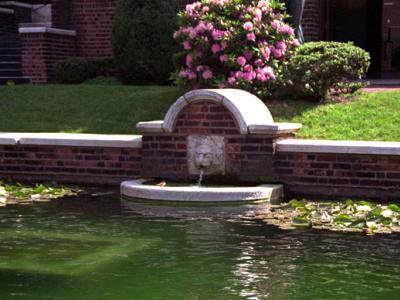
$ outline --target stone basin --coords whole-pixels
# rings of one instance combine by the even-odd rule
[[[121,194],[128,197],[151,200],[181,202],[206,202],[210,203],[215,202],[248,202],[264,200],[277,205],[283,198],[283,186],[278,184],[266,184],[250,187],[205,187],[194,186],[164,187],[153,185],[146,185],[144,179],[137,179],[139,180],[125,181],[121,183]]]

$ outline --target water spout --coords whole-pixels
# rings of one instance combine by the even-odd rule
[[[204,168],[200,168],[200,170],[199,177],[197,182],[197,186],[200,187],[202,186],[202,184],[204,173]]]

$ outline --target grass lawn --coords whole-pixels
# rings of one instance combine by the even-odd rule
[[[113,133],[128,134],[137,133],[135,126],[136,122],[162,119],[169,106],[185,91],[175,87],[146,86],[142,87],[134,86],[68,85],[44,85],[42,86],[18,86],[0,87],[0,110],[3,116],[0,120],[0,131],[7,132],[63,132],[86,133]],[[277,122],[298,122],[303,124],[303,128],[296,137],[316,139],[400,141],[400,91],[392,92],[370,93],[359,94],[349,102],[319,105],[302,101],[278,101],[267,103],[274,117]]]

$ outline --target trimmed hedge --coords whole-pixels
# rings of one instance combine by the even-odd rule
[[[177,5],[175,0],[119,0],[116,12],[114,19],[112,41],[114,57],[121,79],[124,83],[131,84],[162,84],[167,82],[173,69],[172,56],[175,51],[176,47],[172,37],[174,31],[177,27]]]
[[[57,82],[70,84],[74,84],[81,83],[89,79],[92,79],[101,76],[109,76],[113,74],[115,69],[114,64],[112,59],[105,59],[83,58],[70,58],[57,62],[55,69],[55,75]]]
[[[303,44],[297,49],[292,57],[287,69],[287,79],[292,82],[295,94],[299,95],[303,98],[307,98],[316,101],[322,101],[327,99],[330,94],[335,93],[340,94],[346,92],[353,92],[362,87],[362,83],[356,81],[365,77],[370,64],[370,57],[369,53],[351,43],[331,42],[326,42],[311,42]]]

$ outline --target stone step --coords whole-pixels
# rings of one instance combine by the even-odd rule
[[[31,78],[29,77],[25,77],[19,76],[15,77],[11,76],[0,76],[0,85],[9,85],[18,84],[16,85],[23,84],[31,84],[32,82]]]
[[[21,55],[21,48],[19,47],[13,48],[15,47],[11,47],[9,48],[0,48],[0,56],[3,55]]]
[[[20,62],[21,60],[21,55],[0,55],[0,62]]]
[[[0,68],[0,77],[5,77],[9,76],[16,77],[22,76],[22,72],[21,68],[17,69],[4,69]]]
[[[11,39],[10,40],[6,39],[0,39],[0,48],[21,48],[21,42],[19,40]]]
[[[16,69],[20,70],[22,66],[21,61],[1,61],[0,59],[0,70],[9,69]]]

